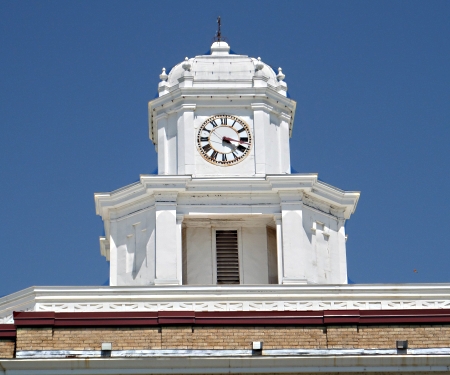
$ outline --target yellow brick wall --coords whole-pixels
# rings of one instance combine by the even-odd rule
[[[161,335],[158,331],[158,328],[147,328],[122,327],[118,328],[19,328],[17,331],[17,350],[101,350],[101,342],[112,342],[114,350],[141,349],[161,349]]]
[[[14,341],[4,340],[0,340],[0,358],[13,358],[14,356],[15,343]]]
[[[287,327],[195,327],[193,331],[191,327],[187,328],[177,327],[164,327],[162,330],[162,349],[250,349],[252,341],[264,341],[264,349],[307,348],[311,349],[326,347],[326,337],[323,333],[323,328],[315,327],[299,327],[289,326]]]
[[[408,348],[419,348],[450,347],[450,325],[392,325],[388,326],[328,326],[327,333],[328,348],[337,348],[387,349],[391,349],[395,347],[396,340],[408,340]]]
[[[375,349],[395,349],[395,340],[408,340],[410,348],[450,347],[450,325],[408,325],[386,326],[353,326],[328,326],[326,329],[322,327],[286,326],[249,327],[205,326],[188,327],[136,328],[127,327],[109,328],[17,328],[17,350],[101,350],[101,342],[111,342],[114,350],[151,349],[251,349],[251,341],[264,341],[264,349],[288,349],[292,348],[313,349],[350,349],[354,348]]]

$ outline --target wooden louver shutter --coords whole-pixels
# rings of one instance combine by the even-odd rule
[[[238,248],[238,239],[237,230],[216,230],[216,246],[217,280],[217,284],[240,284]]]

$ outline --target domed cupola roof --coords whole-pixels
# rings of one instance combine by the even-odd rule
[[[286,96],[287,86],[283,80],[284,76],[282,73],[277,75],[270,66],[262,62],[260,58],[256,59],[245,55],[230,54],[230,46],[224,41],[213,42],[210,55],[201,55],[186,59],[173,67],[167,76],[164,69],[160,77],[162,81],[160,84],[160,96],[173,90],[179,87],[225,87],[268,87]],[[187,81],[192,83],[181,85],[181,83]],[[255,79],[259,82],[255,84]]]

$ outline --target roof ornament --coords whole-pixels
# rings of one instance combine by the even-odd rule
[[[217,19],[218,28],[216,32],[216,34],[213,38],[213,42],[228,42],[227,38],[223,36],[222,37],[221,28],[221,18],[220,15]]]
[[[218,29],[214,38],[214,41],[218,42],[223,41],[223,39],[221,33],[221,18],[220,15],[217,19],[218,27]]]
[[[277,78],[280,82],[284,80],[285,76],[282,71],[282,68],[280,67],[279,66],[278,71]]]
[[[162,71],[162,72],[159,76],[159,77],[161,80],[158,85],[158,90],[159,96],[165,95],[165,94],[169,93],[169,84],[167,80],[168,78],[168,76],[166,72],[166,70],[163,66]]]
[[[264,68],[264,64],[262,62],[260,57],[258,57],[257,62],[255,65],[255,70],[258,71],[263,69]]]
[[[167,73],[166,75],[166,70],[163,66],[162,71],[162,72],[159,76],[159,77],[161,80],[162,81],[166,81],[168,77]]]
[[[189,57],[185,57],[185,59],[182,65],[182,68],[186,71],[190,71],[192,65],[188,58]]]

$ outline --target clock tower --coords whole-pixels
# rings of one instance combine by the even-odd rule
[[[167,73],[162,69],[157,98],[149,102],[149,135],[158,152],[158,175],[141,175],[139,182],[110,193],[99,193],[95,195],[97,213],[103,217],[106,235],[100,239],[101,252],[110,262],[110,285],[224,285],[311,284],[347,284],[345,222],[355,210],[359,196],[359,192],[346,192],[319,181],[316,174],[291,174],[289,142],[293,127],[296,102],[287,97],[287,86],[281,67],[276,71],[259,59],[231,53],[227,43],[220,39],[212,44],[210,54],[186,58]]]
[[[221,41],[213,43],[210,55],[202,55],[186,59],[174,67],[167,76],[163,68],[159,89],[159,98],[149,102],[149,121],[150,137],[156,146],[158,153],[158,172],[162,175],[222,176],[264,176],[268,174],[290,174],[289,140],[296,103],[286,97],[287,86],[280,68],[277,75],[271,67],[265,64],[261,60],[242,55],[229,54],[230,48],[226,42]]]

